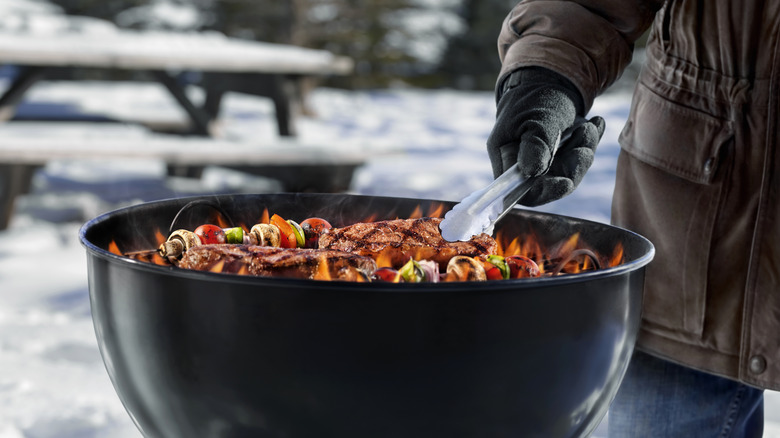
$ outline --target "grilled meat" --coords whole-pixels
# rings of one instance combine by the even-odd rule
[[[283,277],[314,279],[326,279],[350,281],[361,281],[371,274],[378,267],[372,258],[330,249],[295,249],[250,245],[220,244],[194,246],[185,252],[179,264],[181,268],[205,271],[213,271],[229,273],[243,273],[258,276]]]
[[[320,236],[319,247],[334,250],[338,250],[369,257],[379,261],[383,266],[388,264],[395,268],[399,268],[411,258],[418,260],[434,260],[443,269],[451,258],[458,255],[472,256],[495,254],[497,249],[496,240],[484,233],[473,237],[469,241],[449,242],[442,238],[439,227],[441,219],[425,217],[417,219],[402,219],[352,224],[342,228],[335,228],[328,230]]]

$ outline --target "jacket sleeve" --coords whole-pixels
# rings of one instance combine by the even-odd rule
[[[499,55],[502,63],[498,84],[511,72],[521,67],[538,66],[552,70],[569,79],[581,91],[587,113],[595,98],[615,81],[630,62],[634,43],[650,25],[656,13],[661,6],[662,1],[624,0],[523,0],[514,7],[503,23],[498,40]]]

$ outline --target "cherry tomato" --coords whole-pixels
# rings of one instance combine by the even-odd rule
[[[527,257],[519,255],[512,256],[507,256],[505,259],[510,271],[510,278],[519,278],[538,277],[540,274],[540,269],[536,262]]]
[[[270,220],[271,224],[276,226],[280,232],[280,247],[285,248],[297,248],[297,241],[295,235],[294,229],[288,222],[278,215],[274,214]]]
[[[301,222],[300,225],[304,232],[305,240],[305,248],[317,248],[320,235],[326,230],[332,228],[332,226],[327,220],[316,217],[312,217]]]
[[[384,282],[399,283],[401,280],[401,275],[399,271],[392,268],[387,267],[383,267],[374,271],[373,278],[377,281]]]
[[[219,244],[226,243],[226,237],[225,233],[223,229],[217,225],[209,224],[203,224],[195,229],[194,233],[199,237],[202,244]]]

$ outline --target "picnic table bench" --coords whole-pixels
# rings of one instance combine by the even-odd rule
[[[345,189],[354,170],[369,157],[358,149],[342,150],[331,145],[303,143],[295,138],[294,112],[301,97],[302,82],[305,78],[351,74],[353,67],[353,60],[322,50],[230,38],[218,33],[182,33],[122,30],[112,26],[95,33],[60,31],[40,34],[32,32],[0,32],[0,64],[13,66],[19,70],[0,97],[0,122],[11,120],[29,88],[53,73],[92,69],[144,72],[164,86],[189,118],[189,137],[139,131],[133,134],[121,124],[113,129],[98,123],[86,130],[71,130],[71,134],[63,135],[62,125],[52,124],[40,126],[41,135],[31,137],[13,128],[14,122],[0,123],[0,230],[7,227],[16,197],[28,191],[35,170],[53,158],[87,159],[144,157],[164,159],[172,171],[195,174],[206,165],[222,164],[276,177],[299,176],[295,181],[288,179],[285,189],[292,191],[312,189],[304,183],[318,178],[329,183],[319,185],[325,192]],[[223,96],[230,90],[270,98],[273,103],[279,137],[271,139],[227,140],[214,137],[213,124],[218,119]],[[179,74],[193,71],[202,78],[197,84],[206,93],[200,105],[189,98]]]
[[[206,166],[223,166],[279,179],[286,191],[338,192],[347,190],[355,170],[370,159],[379,156],[399,153],[398,147],[389,142],[374,141],[370,145],[361,140],[341,141],[324,148],[321,142],[293,138],[261,139],[218,139],[205,137],[155,133],[139,125],[85,122],[18,122],[0,124],[0,213],[0,229],[6,228],[13,210],[15,197],[28,191],[35,171],[52,160],[93,160],[97,166],[104,160],[158,159],[163,161],[171,168],[202,169]]]

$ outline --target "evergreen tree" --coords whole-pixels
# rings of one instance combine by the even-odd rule
[[[466,31],[450,39],[447,50],[438,69],[444,83],[448,86],[461,89],[493,90],[501,66],[497,48],[497,38],[503,21],[517,0],[464,0],[460,9],[460,14],[466,26]]]

